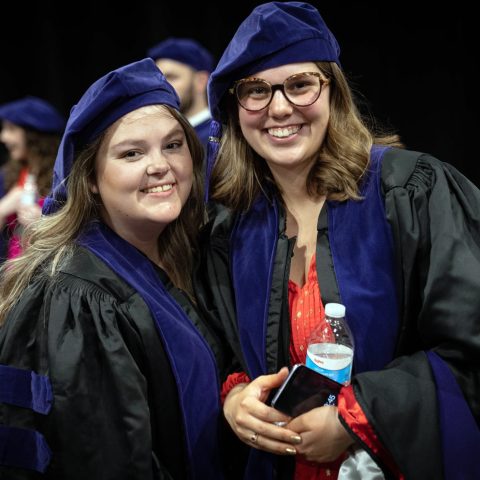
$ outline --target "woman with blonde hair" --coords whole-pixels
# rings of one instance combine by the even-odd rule
[[[0,140],[5,146],[9,154],[7,162],[2,168],[2,179],[4,183],[5,196],[0,199],[0,227],[6,226],[7,230],[8,248],[4,255],[8,258],[13,258],[21,252],[21,240],[23,229],[33,221],[40,217],[43,203],[51,188],[52,173],[56,155],[65,124],[63,116],[48,102],[40,98],[32,96],[28,96],[17,100],[0,105],[0,119],[2,123],[0,134]]]
[[[111,71],[92,85],[71,112],[55,164],[53,190],[44,205],[44,216],[27,231],[28,247],[21,256],[7,263],[2,271],[0,317],[0,477],[21,479],[36,478],[78,480],[222,479],[217,431],[220,416],[217,362],[221,368],[222,352],[215,336],[201,320],[192,301],[191,271],[198,229],[204,218],[202,199],[202,149],[190,125],[179,112],[178,96],[150,58]]]

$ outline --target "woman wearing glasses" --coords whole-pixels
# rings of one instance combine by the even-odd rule
[[[347,478],[480,478],[477,454],[479,442],[480,328],[480,191],[452,167],[428,155],[402,150],[397,136],[376,134],[362,121],[339,63],[339,46],[314,6],[297,2],[273,2],[256,7],[239,28],[211,76],[208,100],[218,128],[209,150],[209,197],[218,213],[211,223],[197,290],[202,307],[222,325],[241,366],[223,384],[224,414],[238,438],[251,447],[245,474],[247,479],[292,478],[300,479]],[[342,388],[337,407],[319,407],[292,419],[269,406],[269,394],[285,380],[288,365],[304,363],[309,333],[324,320],[324,305],[329,302],[343,302],[355,342],[352,383]]]

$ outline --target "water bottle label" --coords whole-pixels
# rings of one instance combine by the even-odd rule
[[[350,381],[353,356],[353,350],[345,346],[332,344],[315,344],[308,347],[306,359],[306,366],[342,384],[348,384]]]

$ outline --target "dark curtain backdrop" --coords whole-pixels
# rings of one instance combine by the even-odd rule
[[[460,2],[429,5],[422,2],[314,2],[340,43],[342,65],[356,91],[364,113],[372,115],[383,125],[400,133],[408,148],[428,152],[454,165],[475,183],[480,186],[480,166],[475,145],[478,135],[479,123],[477,115],[479,54],[476,46],[479,27],[473,8]],[[81,2],[24,2],[12,0],[0,14],[0,104],[28,94],[40,96],[50,101],[66,114],[88,86],[100,76],[117,67],[144,57],[147,48],[168,36],[189,36],[198,39],[218,58],[239,24],[259,1],[194,2],[192,7],[181,1],[153,1],[139,0],[128,2],[128,8],[119,7],[120,3],[85,0]]]

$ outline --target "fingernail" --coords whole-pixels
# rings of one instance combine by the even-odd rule
[[[296,449],[287,447],[285,450],[286,453],[290,455],[296,455]]]
[[[292,441],[292,442],[297,444],[301,443],[302,440],[300,436],[298,435],[294,435],[290,437]]]

